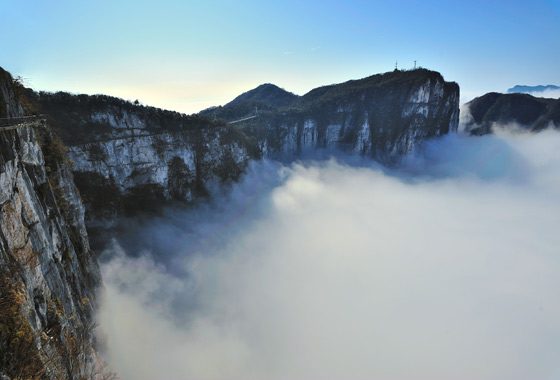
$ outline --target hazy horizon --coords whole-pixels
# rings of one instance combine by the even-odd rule
[[[541,0],[528,3],[520,0],[452,3],[436,0],[420,2],[409,1],[394,3],[355,0],[348,2],[291,1],[279,3],[244,1],[183,2],[168,0],[156,3],[132,1],[75,2],[66,0],[40,3],[28,0],[1,0],[0,21],[9,35],[0,54],[0,65],[15,75],[23,76],[32,88],[39,90],[94,94],[100,93],[184,113],[193,113],[212,106],[223,105],[238,95],[263,83],[273,83],[300,96],[317,87],[394,70],[396,60],[399,68],[408,69],[416,65],[440,72],[447,81],[455,81],[461,86],[462,103],[490,91],[504,92],[516,84],[560,84],[560,75],[556,64],[560,59],[560,6],[556,0]]]

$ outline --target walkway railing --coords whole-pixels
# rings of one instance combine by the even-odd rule
[[[227,123],[228,125],[237,123],[248,120],[258,117],[258,107],[255,107],[255,114],[251,116],[243,118],[238,120],[232,121]]]
[[[255,115],[241,119],[229,122],[227,123],[229,124],[233,124],[237,123],[251,119],[255,118],[259,115]]]
[[[0,118],[0,126],[1,128],[12,127],[25,123],[38,120],[41,120],[45,118],[44,115],[35,115],[31,116],[26,116],[7,118]]]

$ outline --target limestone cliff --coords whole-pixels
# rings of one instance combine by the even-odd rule
[[[268,155],[285,154],[295,155],[305,150],[323,148],[335,148],[371,157],[386,162],[395,160],[409,152],[427,138],[436,137],[457,130],[459,114],[459,86],[455,83],[446,82],[439,73],[422,69],[408,71],[395,71],[345,83],[317,88],[304,95],[291,107],[281,109],[276,112],[262,111],[262,116],[246,122],[242,128],[247,134],[256,133],[261,136],[263,149]]]
[[[456,83],[446,82],[439,73],[422,69],[408,71],[398,71],[376,75],[363,79],[319,88],[299,97],[270,84],[261,86],[240,96],[226,106],[210,109],[199,115],[188,116],[144,106],[105,96],[72,95],[63,93],[49,94],[33,94],[36,104],[60,132],[67,146],[77,184],[86,202],[90,226],[107,224],[118,216],[143,208],[158,208],[157,200],[174,199],[190,200],[206,194],[214,185],[234,180],[241,174],[251,159],[266,157],[292,159],[307,151],[318,149],[336,149],[367,156],[384,161],[394,161],[428,138],[440,136],[457,129],[459,112],[459,89]],[[239,119],[247,119],[241,122],[226,124]],[[254,115],[257,106],[258,117],[246,118]]]
[[[43,120],[13,119],[0,129],[0,375],[15,379],[92,379],[101,367],[97,353],[94,330],[97,294],[101,281],[98,263],[90,248],[84,221],[84,209],[60,141],[51,134]],[[10,89],[10,84],[3,83],[4,87]]]

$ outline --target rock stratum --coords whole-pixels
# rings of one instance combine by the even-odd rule
[[[11,118],[0,129],[0,377],[11,379],[84,379],[103,378],[102,367],[97,351],[97,343],[94,331],[96,310],[101,279],[98,263],[90,248],[84,220],[85,209],[77,189],[61,142],[48,129],[44,120],[20,118],[24,108],[13,95],[18,91],[10,75],[0,69],[1,99],[6,108],[3,115]]]
[[[87,205],[89,226],[103,225],[140,208],[158,208],[158,200],[191,200],[206,196],[214,187],[236,180],[243,172],[251,160],[263,158],[294,159],[307,152],[323,149],[338,150],[373,158],[385,162],[391,162],[406,154],[426,139],[443,135],[457,129],[459,117],[459,86],[455,83],[445,81],[439,73],[423,69],[408,71],[396,71],[315,89],[300,97],[268,83],[240,96],[225,106],[212,108],[190,116],[144,106],[105,96],[72,95],[64,93],[28,93],[28,98],[43,113],[68,146],[68,155],[73,164],[74,177]]]

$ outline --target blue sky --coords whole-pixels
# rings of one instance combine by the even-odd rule
[[[509,1],[479,0],[451,1],[292,1],[186,1],[164,0],[157,1],[0,0],[0,23],[4,37],[0,57],[0,66],[14,74],[23,76],[30,86],[38,90],[61,90],[79,93],[103,93],[156,106],[188,113],[228,102],[241,93],[268,81],[300,95],[318,86],[360,78],[393,69],[396,60],[401,68],[412,68],[415,59],[420,66],[441,72],[446,79],[460,83],[463,101],[490,91],[505,91],[516,84],[560,84],[560,0]]]

